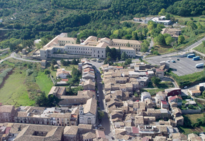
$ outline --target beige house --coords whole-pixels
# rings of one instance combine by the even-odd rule
[[[57,69],[56,76],[57,78],[66,79],[67,77],[68,75],[69,77],[70,73],[64,69]]]
[[[95,98],[91,98],[87,100],[86,104],[85,104],[81,106],[80,105],[79,114],[79,123],[82,124],[90,124],[94,125],[96,124],[97,110],[97,102]]]
[[[143,42],[135,40],[131,40],[117,39],[112,39],[112,46],[125,47],[131,47],[137,51],[140,51],[141,47],[141,43]]]
[[[14,122],[19,123],[39,124],[46,125],[64,126],[70,125],[68,126],[77,125],[78,119],[78,107],[77,107],[70,113],[66,112],[66,113],[61,109],[56,109],[55,107],[51,108],[39,107],[20,107],[18,110],[17,114],[14,119]]]
[[[78,126],[67,126],[64,128],[63,139],[65,141],[70,141],[68,140],[73,141],[78,141],[79,140],[78,131]]]
[[[194,90],[196,89],[192,90],[194,89],[188,89],[188,92],[193,96],[197,96],[201,95],[201,91],[199,90]]]
[[[16,116],[16,111],[14,106],[12,105],[2,105],[2,103],[0,103],[0,123],[9,122],[13,122],[14,120],[15,114]]]
[[[15,124],[10,124],[10,129],[11,127],[9,134],[9,139],[7,140],[24,141],[61,141],[63,133],[63,127],[56,126],[40,125],[25,124],[19,123],[13,123]]]
[[[83,82],[82,82],[81,86],[82,85],[84,90],[95,90],[95,82],[94,82],[90,79],[87,80]]]
[[[175,28],[163,28],[161,32],[161,34],[170,34],[171,36],[172,37],[177,40],[179,36],[180,34],[181,36],[181,29]]]
[[[53,86],[48,94],[48,96],[53,95],[57,96],[58,97],[62,95],[65,95],[66,93],[66,88],[64,87],[59,87]]]
[[[155,75],[160,78],[163,78],[164,76],[164,70],[158,69],[156,69]]]

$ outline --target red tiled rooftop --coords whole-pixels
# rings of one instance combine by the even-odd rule
[[[96,134],[97,138],[106,138],[105,135],[104,131],[100,130],[96,130]]]
[[[149,138],[145,137],[144,137],[140,140],[145,141],[149,141]]]
[[[133,126],[132,128],[132,132],[135,134],[139,133],[139,129],[138,128]]]
[[[164,71],[160,69],[156,69],[156,72],[164,72]]]
[[[68,79],[61,79],[61,81],[66,81],[67,83]]]
[[[5,134],[9,134],[9,133],[11,129],[11,127],[7,127],[5,133]]]
[[[115,68],[122,68],[123,70],[123,66],[118,66]]]
[[[175,96],[173,96],[169,98],[169,100],[173,100],[177,98],[181,99],[182,101],[182,98],[177,95]]]
[[[167,104],[167,101],[162,100],[161,103],[163,104]]]

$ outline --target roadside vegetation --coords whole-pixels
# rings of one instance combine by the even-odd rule
[[[198,72],[191,74],[180,76],[177,75],[172,72],[171,71],[170,69],[168,73],[167,71],[167,75],[169,75],[176,80],[176,81],[181,88],[183,88],[185,86],[190,86],[204,81],[205,77],[205,70],[204,70],[200,72]]]
[[[195,48],[193,49],[195,50],[205,54],[205,41],[203,41],[202,44],[201,44]]]

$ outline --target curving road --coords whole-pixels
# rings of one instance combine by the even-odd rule
[[[0,60],[0,64],[4,61],[8,59],[13,58],[18,60],[23,61],[34,63],[39,63],[42,61],[37,61],[25,59],[18,57],[17,58],[17,54],[14,52],[12,52],[9,57],[3,58],[5,59]]]
[[[198,46],[203,42],[201,41],[205,41],[205,37],[197,41],[191,45],[178,52],[174,52],[162,55],[150,57],[145,58],[147,59],[151,59],[162,58],[171,56],[176,55],[176,54],[185,52],[190,51],[194,48]]]

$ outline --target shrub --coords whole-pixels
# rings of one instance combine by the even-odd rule
[[[0,75],[0,86],[2,84],[3,80],[12,69],[13,68],[7,68],[9,69],[5,69]]]
[[[29,69],[26,70],[26,75],[28,76],[32,74],[33,72],[33,70]]]

